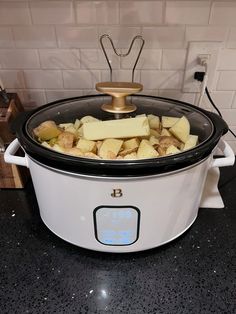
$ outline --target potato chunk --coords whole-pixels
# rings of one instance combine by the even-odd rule
[[[83,157],[84,155],[84,154],[80,149],[76,147],[71,147],[73,148],[68,149],[65,151],[67,155],[68,154],[76,157]]]
[[[198,140],[198,136],[196,135],[192,135],[190,134],[183,148],[184,151],[195,147],[197,144]]]
[[[139,139],[137,138],[134,138],[124,141],[123,145],[125,150],[130,149],[138,148],[140,143]]]
[[[80,121],[82,124],[87,123],[93,122],[97,122],[100,121],[96,118],[92,116],[87,115],[89,116],[84,116],[84,117],[80,119]]]
[[[149,141],[144,139],[145,140],[142,140],[138,149],[137,154],[138,159],[149,158],[154,158],[158,156],[159,155],[158,153],[153,147]]]
[[[163,128],[161,132],[161,136],[172,136],[172,134],[165,128]]]
[[[172,145],[178,147],[182,146],[181,145],[181,144],[177,139],[172,136],[163,136],[159,137],[159,143],[161,147],[166,148]]]
[[[174,145],[170,145],[166,150],[166,155],[175,154],[182,152],[175,146]]]
[[[59,129],[54,121],[49,120],[42,123],[37,127],[33,129],[33,132],[38,139],[42,141],[46,141],[58,136],[62,131]]]
[[[99,149],[98,154],[101,158],[106,159],[115,159],[119,152],[123,143],[123,140],[115,139],[105,139],[102,144],[100,148]]]
[[[96,152],[96,142],[80,138],[76,146],[79,149],[84,153],[91,152]]]
[[[150,115],[147,115],[150,128],[153,129],[158,129],[160,124],[160,119],[159,117],[152,114],[148,114]]]
[[[57,144],[63,148],[72,148],[73,146],[73,145],[75,138],[74,134],[73,134],[69,132],[66,131],[62,133],[58,136],[58,139]]]
[[[180,118],[167,116],[162,116],[162,124],[163,128],[169,128],[173,126],[179,119]]]
[[[171,133],[181,141],[184,143],[187,141],[190,133],[190,124],[188,120],[185,116],[182,116],[169,130]]]

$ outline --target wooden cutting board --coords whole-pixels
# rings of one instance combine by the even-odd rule
[[[20,112],[24,111],[23,107],[16,93],[9,93],[8,95],[10,98],[10,102],[8,106],[1,106],[0,102],[0,136],[6,146],[16,137],[11,131],[11,124],[12,122]],[[25,185],[29,176],[29,172],[27,168],[19,166],[9,164],[5,163],[4,158],[4,153],[0,152],[0,189],[7,188],[23,188]],[[16,153],[20,156],[22,153],[20,150]]]

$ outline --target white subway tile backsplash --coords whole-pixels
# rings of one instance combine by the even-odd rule
[[[40,49],[39,52],[40,59],[41,65],[43,69],[76,69],[80,68],[80,57],[79,50],[73,49]]]
[[[132,80],[132,71],[128,70],[118,70],[113,72],[112,79],[115,83],[115,81],[122,82],[131,82]],[[102,71],[102,81],[110,81],[110,73],[107,69],[107,71]],[[134,81],[136,82],[140,82],[140,71],[138,70],[139,71],[135,71],[134,76]]]
[[[228,27],[218,26],[186,26],[186,30],[185,39],[187,41],[225,41],[227,37],[228,31]]]
[[[142,34],[146,42],[145,45],[146,48],[183,48],[185,45],[184,39],[185,35],[185,28],[181,26],[177,27],[169,26],[160,26],[158,27],[143,27],[143,29]]]
[[[166,4],[166,11],[165,22],[168,24],[197,24],[199,25],[204,24],[208,24],[210,9],[210,1],[167,1]]]
[[[162,69],[165,70],[180,70],[185,68],[186,56],[187,50],[185,49],[163,49],[162,62]]]
[[[210,92],[210,95],[216,105],[221,111],[222,107],[223,109],[227,109],[231,108],[233,100],[234,95],[234,91],[212,91],[214,92]],[[204,107],[209,109],[213,109],[213,107],[209,101],[206,95],[204,95],[203,100],[203,105]]]
[[[118,24],[119,22],[119,10],[118,1],[77,1],[75,4],[76,14],[77,20],[77,24],[85,24],[89,25],[94,24]]]
[[[229,141],[235,141],[235,137],[229,132],[227,132],[224,137],[224,141],[225,139],[229,144]],[[236,134],[236,127],[231,127],[230,129]],[[236,145],[236,142],[235,143]],[[236,153],[236,150],[235,151]]]
[[[24,88],[25,86],[23,70],[0,70],[0,76],[4,86],[6,89],[11,88]]]
[[[235,92],[233,101],[232,106],[232,108],[236,108],[236,92]]]
[[[84,70],[73,71],[75,70],[69,70],[67,71],[63,71],[63,75],[64,85],[65,89],[77,89],[75,88],[82,89],[89,89],[94,88],[96,83],[100,81],[100,72],[98,71]]]
[[[26,110],[31,110],[35,108],[43,105],[46,104],[45,90],[35,90],[27,89],[29,90],[13,89],[8,89],[9,92],[16,92],[18,95],[21,101],[21,102]]]
[[[14,2],[16,1],[11,2],[3,1],[5,2],[0,2],[0,24],[17,25],[31,24],[30,11],[29,12],[28,2]]]
[[[71,1],[31,1],[30,6],[33,24],[69,24],[74,23],[73,2]]]
[[[99,40],[96,27],[57,27],[56,30],[58,41],[59,47],[64,48],[97,48],[98,46]]]
[[[224,119],[228,124],[230,126],[236,126],[236,109],[223,109],[222,108],[221,113]]]
[[[81,90],[77,90],[77,89],[75,90],[47,90],[46,92],[46,96],[47,102],[51,102],[62,99],[74,97],[81,96],[83,95],[83,91]]]
[[[13,37],[12,35],[11,28],[9,27],[0,27],[0,48],[10,48],[14,47]]]
[[[214,2],[213,3],[212,10],[210,20],[210,24],[221,25],[236,25],[236,2],[234,1],[219,1],[221,2],[216,1]]]
[[[134,25],[144,24],[142,25],[151,24],[162,24],[163,6],[164,3],[161,1],[121,1],[120,4],[120,23],[123,24],[127,25],[131,25],[136,24]]]
[[[118,49],[123,48],[128,49],[131,43],[133,38],[138,35],[141,35],[141,28],[139,27],[128,27],[120,26],[122,27],[110,26],[103,26],[99,27],[99,37],[104,34],[108,34],[111,38],[114,43],[116,49],[117,48]],[[111,48],[110,42],[106,39],[104,39],[104,43],[105,47],[110,48]],[[100,38],[96,38],[97,43],[98,42]]]
[[[230,90],[236,90],[236,71],[221,71],[220,74],[219,79],[217,85],[217,90],[227,91]]]
[[[37,89],[37,88],[41,89],[43,88],[47,89],[58,88],[63,88],[62,74],[61,71],[55,70],[25,70],[24,73],[26,88],[33,89]]]
[[[229,48],[236,48],[236,27],[232,27],[229,32],[229,36],[227,41],[226,43],[226,47]]]
[[[80,50],[81,62],[81,68],[84,69],[108,69],[108,65],[104,54],[101,49],[82,49]],[[118,69],[120,66],[120,59],[111,49],[107,49],[107,53],[109,60],[109,62],[113,69]]]
[[[57,45],[54,27],[50,26],[33,26],[27,27],[19,26],[17,27],[13,27],[13,34],[15,42],[16,47],[19,48],[53,48],[57,46]]]
[[[142,70],[141,73],[141,82],[144,86],[144,88],[153,89],[179,89],[182,87],[183,79],[183,71],[154,71]]]
[[[161,65],[161,59],[162,53],[161,49],[144,49],[141,54],[136,68],[139,69],[160,69]],[[129,55],[127,57],[121,58],[121,67],[124,69],[131,69],[133,68],[137,58],[139,51],[139,49],[133,49]],[[126,52],[125,50],[124,53]]]
[[[236,70],[236,49],[223,49],[222,51],[221,49],[220,55],[218,67],[218,70]]]
[[[0,52],[0,64],[1,68],[6,69],[19,69],[40,68],[39,58],[36,50],[24,49],[20,50],[20,49],[16,50],[12,49],[1,49]]]

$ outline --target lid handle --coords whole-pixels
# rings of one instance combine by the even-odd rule
[[[126,102],[126,96],[136,93],[142,90],[143,88],[142,84],[137,83],[123,82],[102,82],[96,84],[96,89],[101,92],[109,95],[113,98],[112,99],[111,103],[102,105],[102,110],[112,113],[128,113],[132,112],[136,110],[136,105],[132,104]]]

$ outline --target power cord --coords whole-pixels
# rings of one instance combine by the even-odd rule
[[[207,96],[209,101],[213,107],[217,112],[220,117],[222,117],[222,115],[220,111],[217,107],[215,103],[214,102],[211,97],[208,89],[206,85],[204,83],[203,89],[203,93],[201,91],[201,95],[205,92]],[[194,80],[195,79],[201,82],[207,81],[203,79],[206,77],[205,76],[205,72],[195,72],[194,76]],[[236,134],[229,128],[229,132],[236,138]],[[200,96],[198,103],[200,106],[202,99],[202,97]]]

